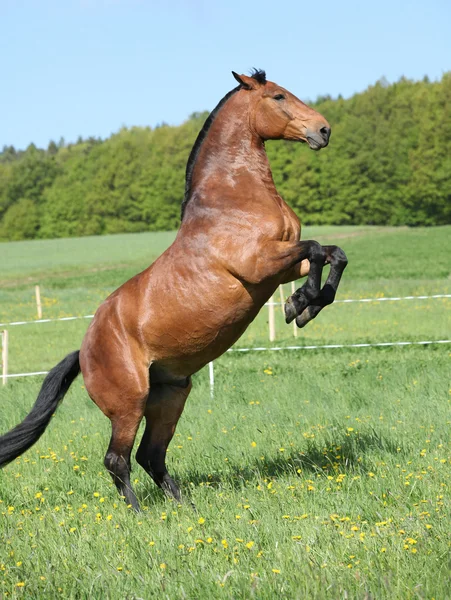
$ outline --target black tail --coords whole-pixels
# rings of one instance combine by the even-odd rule
[[[4,466],[19,456],[34,444],[44,432],[52,416],[73,381],[80,372],[79,357],[78,350],[67,356],[49,372],[44,381],[35,403],[31,411],[21,423],[0,438],[0,467]]]

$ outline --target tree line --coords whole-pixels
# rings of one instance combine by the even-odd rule
[[[314,153],[304,145],[280,141],[267,143],[267,149],[277,187],[284,198],[300,216],[304,224],[364,224],[426,226],[451,223],[451,72],[443,75],[441,81],[431,82],[426,78],[417,82],[402,78],[390,86],[384,79],[348,99],[321,97],[312,105],[328,119],[332,128],[331,144],[325,151]],[[46,149],[39,149],[32,143],[24,152],[5,146],[0,154],[0,240],[48,238],[173,229],[178,227],[184,190],[185,168],[190,149],[208,113],[194,113],[181,126],[136,127],[124,128],[107,139],[79,139],[72,144],[50,142]]]

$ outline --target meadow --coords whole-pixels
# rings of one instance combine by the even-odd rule
[[[144,511],[136,516],[120,500],[102,463],[109,437],[109,422],[88,398],[81,379],[77,378],[41,440],[30,450],[0,472],[0,597],[16,598],[380,598],[451,598],[450,475],[451,390],[450,373],[451,344],[423,346],[240,353],[228,353],[215,362],[215,391],[211,399],[207,370],[194,376],[194,386],[168,454],[168,468],[180,484],[187,500],[182,506],[167,500],[135,462],[132,478]],[[0,322],[36,319],[33,285],[40,283],[46,318],[91,314],[110,291],[151,262],[173,240],[174,233],[148,233],[0,244]],[[341,245],[348,255],[349,262],[337,299],[442,294],[450,294],[451,228],[307,227],[302,237]],[[295,338],[277,308],[277,346],[451,339],[451,298],[392,302],[336,304],[327,308]],[[48,369],[79,345],[89,320],[10,326],[10,373]],[[10,379],[0,393],[0,432],[8,430],[28,414],[43,377]],[[266,308],[237,343],[237,347],[268,346]]]

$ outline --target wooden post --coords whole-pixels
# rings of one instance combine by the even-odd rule
[[[284,296],[284,295],[283,284],[279,285],[280,303],[281,303],[282,313],[283,315],[285,301]]]
[[[294,337],[297,337],[298,335],[298,330],[295,319],[293,322],[293,333]],[[296,290],[296,288],[295,281],[292,281],[291,284],[291,289],[292,295]]]
[[[2,347],[2,382],[5,386],[7,382],[8,366],[8,330],[3,330],[1,335]]]
[[[42,309],[40,291],[40,287],[39,285],[35,285],[35,293],[36,299],[37,311],[38,319],[42,319]]]
[[[275,332],[275,325],[274,296],[270,296],[272,297],[269,300],[268,307],[269,329],[269,341],[272,342],[275,340],[276,333]]]
[[[214,397],[214,371],[213,362],[209,362],[208,364],[209,368],[210,392],[210,396],[212,400]]]

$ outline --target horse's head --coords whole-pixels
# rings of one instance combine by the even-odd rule
[[[253,76],[239,75],[232,71],[234,77],[240,84],[242,90],[249,94],[250,118],[250,123],[255,132],[263,139],[282,139],[307,142],[311,149],[318,150],[328,145],[331,131],[330,126],[326,119],[319,113],[305,104],[285,88],[267,80],[264,71],[255,71]]]

